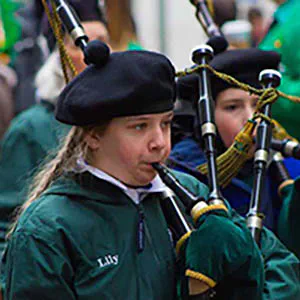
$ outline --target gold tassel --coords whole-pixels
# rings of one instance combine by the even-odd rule
[[[77,72],[73,62],[71,58],[68,54],[64,44],[63,37],[62,28],[62,24],[57,12],[56,11],[56,6],[54,1],[50,0],[50,3],[52,7],[52,13],[50,10],[46,1],[47,0],[42,0],[42,3],[47,16],[48,20],[53,32],[56,39],[60,55],[62,69],[66,83],[68,83],[70,80],[68,72],[68,67],[71,72],[71,76],[72,78],[77,75]]]
[[[226,187],[230,182],[237,174],[245,163],[252,156],[248,153],[253,144],[253,140],[252,135],[256,125],[256,122],[252,120],[248,120],[242,131],[238,133],[233,144],[228,148],[228,150],[221,155],[216,159],[219,183],[221,187]],[[200,172],[206,175],[208,174],[208,169],[207,162],[197,167]]]

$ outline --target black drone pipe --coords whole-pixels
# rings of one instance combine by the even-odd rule
[[[209,204],[223,204],[224,201],[220,191],[217,174],[216,155],[215,145],[216,137],[216,127],[214,117],[214,103],[211,96],[210,77],[209,71],[205,68],[201,68],[199,72],[199,98],[197,102],[197,114],[199,126],[199,130],[201,131],[202,140],[204,141],[204,151],[206,156],[208,168],[208,185],[210,189]],[[207,65],[212,58],[214,51],[209,45],[203,45],[192,52],[192,61],[198,65]]]
[[[267,168],[271,143],[272,132],[271,115],[271,109],[272,103],[266,103],[262,109],[262,113],[268,118],[263,118],[259,124],[257,129],[256,144],[256,150],[254,156],[254,179],[249,211],[247,215],[247,225],[251,232],[253,237],[259,246],[260,242],[260,237],[263,224],[263,217],[261,213],[261,207],[263,187]],[[259,79],[262,85],[265,89],[273,87],[274,88],[279,87],[281,76],[279,72],[275,70],[264,70],[259,75]]]

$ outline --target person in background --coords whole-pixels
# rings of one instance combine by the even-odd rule
[[[110,45],[114,51],[135,50],[141,50],[142,48],[138,40],[136,24],[131,10],[131,0],[106,0],[104,5],[106,13],[107,19],[107,24],[109,32],[110,38]]]
[[[229,48],[232,49],[245,49],[250,47],[251,45],[251,24],[246,20],[232,20],[234,21],[229,21],[225,23],[224,24],[221,28],[221,30],[224,36],[228,42],[229,44]]]
[[[251,32],[251,45],[252,47],[256,47],[261,41],[265,35],[266,33],[266,26],[263,14],[260,8],[254,6],[249,8],[247,16],[248,21],[250,22],[252,27]]]
[[[213,18],[217,26],[221,27],[226,22],[235,20],[237,16],[237,8],[236,1],[234,0],[211,0],[213,1],[208,1],[212,3],[212,8],[211,10]],[[210,8],[209,4],[208,7]]]
[[[0,4],[0,142],[2,139],[4,134],[7,129],[14,114],[15,103],[14,90],[18,81],[16,73],[13,68],[16,56],[15,45],[21,37],[21,27],[15,16],[15,14],[19,7],[19,2],[12,0],[3,0]],[[0,147],[0,153],[1,151],[1,145]]]
[[[218,132],[216,144],[216,151],[218,156],[224,153],[232,144],[235,137],[253,114],[256,107],[257,100],[257,96],[246,92],[243,90],[233,87],[216,77],[212,77],[212,95],[215,102],[215,120]],[[258,74],[265,69],[277,69],[281,58],[276,52],[259,50],[255,48],[247,49],[229,50],[214,57],[210,64],[214,68],[218,71],[230,75],[239,80],[257,88],[261,88],[258,79]],[[190,109],[188,114],[189,122],[187,126],[185,123],[177,142],[173,147],[170,158],[183,163],[193,168],[202,164],[206,161],[199,136],[193,132],[194,127],[195,114],[194,109]],[[222,194],[239,214],[246,217],[249,209],[253,182],[253,160],[249,159],[235,178],[233,178],[229,185],[222,189]],[[284,205],[277,192],[278,185],[272,176],[272,172],[268,170],[262,194],[261,212],[265,215],[264,221],[264,225],[278,235],[278,221],[279,215]],[[179,79],[178,86],[178,97],[195,103],[198,98],[198,77],[194,75],[186,78]],[[293,179],[300,175],[300,162],[292,158],[288,158],[283,161]],[[176,117],[176,112],[174,117],[177,118],[177,126],[179,128],[181,116]],[[183,131],[188,132],[188,138],[184,137]],[[300,253],[296,254],[300,257]]]
[[[298,37],[300,26],[300,21],[297,13],[300,8],[300,4],[298,0],[274,0],[278,5],[278,7],[274,14],[274,19],[266,35],[258,46],[260,49],[267,50],[272,50],[278,52],[281,56],[281,65],[282,81],[279,90],[289,95],[300,96],[300,53],[299,49],[300,43]],[[300,110],[300,105],[283,98],[281,98],[274,104],[272,112],[275,119],[279,121],[291,136],[300,139],[300,122],[299,118]]]
[[[17,83],[17,77],[13,69],[7,65],[0,62],[0,141],[1,141],[13,117],[14,107],[13,89]],[[0,154],[1,152],[1,145],[0,147]]]
[[[54,117],[54,112],[58,96],[65,85],[65,81],[61,67],[58,49],[54,47],[54,50],[40,70],[36,77],[37,97],[37,104],[26,110],[14,118],[3,139],[2,144],[2,151],[0,159],[0,248],[2,251],[5,244],[5,236],[14,210],[23,203],[25,194],[31,178],[42,162],[49,155],[53,155],[61,139],[68,131],[69,127],[57,122]],[[75,7],[82,21],[82,24],[90,40],[102,40],[107,42],[109,38],[102,12],[95,9],[96,0],[89,0],[91,1],[77,2]],[[65,40],[66,49],[73,61],[78,73],[85,69],[86,65],[83,61],[83,55],[80,49],[74,46],[72,39],[66,35]]]
[[[15,44],[14,49],[16,53],[16,57],[13,65],[18,77],[18,84],[15,88],[14,93],[15,100],[14,115],[18,114],[24,110],[35,104],[35,93],[36,89],[34,85],[34,79],[37,73],[49,55],[49,51],[47,45],[45,37],[41,35],[41,27],[42,29],[41,21],[43,13],[42,8],[42,1],[32,0],[28,0],[22,4],[16,12],[15,15],[21,27],[21,35],[19,41]]]

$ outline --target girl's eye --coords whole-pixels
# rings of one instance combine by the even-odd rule
[[[135,129],[139,131],[140,131],[146,128],[147,126],[147,124],[145,123],[140,123],[142,124],[138,124],[134,126]]]
[[[237,107],[236,105],[228,105],[230,106],[226,106],[225,109],[227,111],[233,111],[238,108]]]
[[[172,120],[169,120],[162,123],[162,128],[170,127],[171,125]]]

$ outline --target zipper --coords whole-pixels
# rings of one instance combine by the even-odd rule
[[[137,245],[138,253],[144,252],[143,251],[145,247],[145,224],[144,220],[145,216],[144,212],[141,206],[139,204],[138,207],[138,217],[137,234]]]
[[[142,204],[138,204],[137,207],[138,211],[138,215],[137,234],[137,245],[138,253],[142,253],[144,251],[145,247],[146,238],[148,240],[153,253],[154,258],[158,265],[159,263],[160,265],[160,261],[153,244],[152,241],[151,235],[146,225],[145,219],[145,215],[144,210]]]
[[[152,252],[154,259],[158,265],[162,262],[160,260],[155,248],[153,244],[152,238],[149,230],[145,221],[145,214],[143,206],[144,205],[140,203],[135,206],[137,206],[138,214],[137,233],[136,240],[138,253],[142,253],[145,248],[146,238],[149,243],[149,245],[152,250]],[[169,244],[172,250],[174,250],[172,247],[171,243]]]

